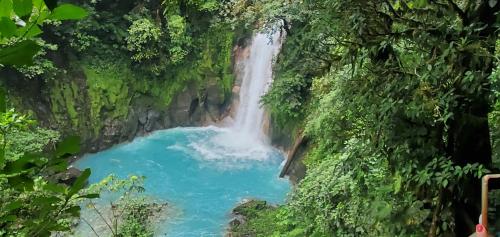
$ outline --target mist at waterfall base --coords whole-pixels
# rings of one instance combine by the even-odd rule
[[[156,235],[182,237],[223,236],[229,221],[232,208],[245,199],[261,199],[275,204],[284,202],[290,187],[288,180],[279,178],[278,174],[284,158],[282,153],[268,144],[266,137],[262,130],[265,118],[264,111],[260,105],[260,98],[266,91],[272,79],[272,60],[279,50],[279,33],[275,33],[271,40],[265,34],[257,34],[253,39],[249,55],[244,64],[239,104],[234,122],[228,127],[218,127],[176,128],[155,132],[145,137],[137,138],[130,143],[117,146],[105,151],[88,155],[75,163],[76,168],[92,168],[91,183],[97,182],[112,173],[124,178],[131,174],[146,176],[145,186],[147,194],[156,199],[168,202],[167,219],[159,225]],[[89,229],[85,230],[84,224],[80,224],[80,232],[91,233]]]

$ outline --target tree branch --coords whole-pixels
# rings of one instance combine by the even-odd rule
[[[81,218],[91,229],[94,234],[98,237],[100,237],[100,235],[98,233],[90,223],[91,222],[87,221],[84,217],[81,217]]]
[[[436,206],[433,213],[433,217],[432,219],[431,226],[428,233],[428,237],[435,237],[437,233],[439,217],[440,217],[441,208],[444,190],[441,190],[439,194]]]

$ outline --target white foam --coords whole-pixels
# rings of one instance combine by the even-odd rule
[[[166,146],[166,149],[178,151],[188,154],[189,156],[199,160],[201,166],[208,166],[223,170],[236,169],[245,169],[255,165],[255,161],[260,161],[264,163],[270,159],[277,150],[268,144],[229,128],[223,128],[212,126],[207,127],[193,128],[176,128],[177,132],[188,132],[187,142],[181,142]]]
[[[244,62],[244,68],[241,75],[239,75],[242,79],[242,83],[240,92],[239,105],[237,109],[233,128],[246,136],[261,140],[265,138],[263,131],[263,127],[265,119],[264,110],[261,105],[261,98],[267,91],[272,81],[273,77],[272,68],[273,60],[277,55],[281,47],[281,36],[279,30],[270,35],[263,33],[259,33],[254,36],[250,49],[250,56]]]

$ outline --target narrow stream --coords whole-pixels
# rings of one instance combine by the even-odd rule
[[[169,217],[160,225],[157,235],[181,237],[222,236],[230,218],[230,210],[242,200],[253,198],[261,199],[274,203],[283,203],[290,188],[288,180],[278,178],[279,170],[284,158],[282,153],[268,144],[267,139],[262,130],[263,123],[265,119],[264,112],[260,105],[260,98],[266,91],[272,81],[272,62],[280,47],[279,33],[275,33],[271,40],[267,35],[257,34],[252,41],[250,56],[246,59],[242,77],[243,81],[240,96],[240,104],[233,124],[224,128],[217,127],[179,128],[158,131],[146,137],[138,138],[130,143],[120,145],[99,153],[87,155],[73,165],[79,168],[91,168],[93,173],[89,182],[96,182],[112,173],[124,178],[131,174],[147,176],[145,184],[147,193],[158,199],[168,202],[170,207]],[[81,233],[90,233],[82,227]]]

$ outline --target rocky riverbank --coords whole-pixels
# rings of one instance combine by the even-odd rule
[[[233,209],[231,214],[232,218],[229,224],[225,237],[253,237],[257,235],[251,228],[248,223],[249,219],[254,218],[258,215],[260,215],[268,210],[272,210],[277,207],[270,205],[265,201],[259,200],[245,200]]]

